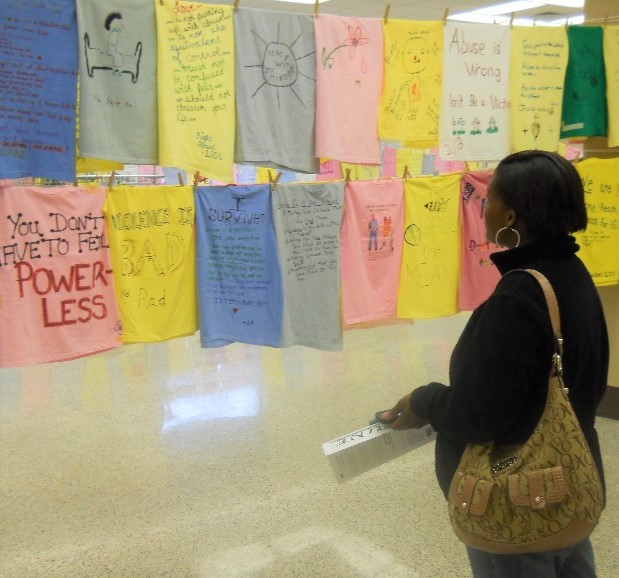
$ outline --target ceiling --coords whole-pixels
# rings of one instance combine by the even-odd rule
[[[387,4],[390,5],[389,18],[416,20],[443,20],[446,7],[451,15],[474,10],[508,1],[504,0],[489,1],[485,0],[388,0],[381,2],[374,0],[332,0],[320,4],[320,12],[345,16],[374,17],[383,17]],[[546,5],[534,9],[517,12],[515,17],[523,17],[535,19],[539,23],[573,16],[583,13],[583,9]],[[239,6],[312,14],[314,10],[314,4],[299,4],[274,0],[239,0]],[[231,4],[232,0],[208,2],[218,4]],[[509,17],[510,12],[503,15]]]

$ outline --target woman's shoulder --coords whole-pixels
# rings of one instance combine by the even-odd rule
[[[548,318],[548,313],[545,296],[541,287],[536,278],[524,270],[518,269],[503,275],[492,294],[488,300],[489,310],[495,313],[500,312],[501,316],[509,317],[514,323],[525,318],[534,319],[536,324],[541,324],[545,325]]]
[[[521,298],[526,296],[531,297],[543,297],[543,292],[539,283],[536,278],[524,269],[515,269],[503,275],[496,287],[494,295],[510,296],[510,295]]]
[[[560,313],[572,315],[574,307],[585,308],[589,312],[599,309],[599,297],[588,271],[578,259],[575,258],[568,263],[557,264],[551,263],[534,268],[547,278],[558,301]],[[534,276],[523,269],[517,269],[503,275],[491,297],[498,300],[504,305],[510,301],[520,308],[533,309],[546,318],[548,314],[546,300],[541,286]]]

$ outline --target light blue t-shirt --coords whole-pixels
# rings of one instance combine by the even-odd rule
[[[246,186],[201,187],[195,192],[197,279],[201,340],[202,347],[219,347],[235,342],[279,347],[283,304],[281,276],[272,219],[270,185],[250,185]]]

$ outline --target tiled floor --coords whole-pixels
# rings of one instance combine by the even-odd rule
[[[446,379],[448,355],[466,319],[465,315],[410,324],[346,332],[344,352],[326,353],[300,347],[284,350],[237,345],[217,350],[202,350],[196,337],[146,345],[133,345],[83,360],[0,371],[0,576],[14,578],[43,577],[236,577],[285,578],[302,577],[458,578],[470,576],[462,547],[451,533],[444,503],[433,474],[433,445],[428,445],[343,484],[336,484],[320,444],[364,425],[376,410],[386,408],[417,384]],[[609,506],[594,539],[600,578],[619,577],[618,448],[619,421],[598,420],[609,484]]]

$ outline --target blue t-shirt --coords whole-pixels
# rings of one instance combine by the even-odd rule
[[[201,187],[196,191],[196,231],[197,280],[201,341],[202,347],[220,347],[236,341],[245,343],[278,347],[280,342],[283,301],[281,276],[272,218],[270,185],[251,185],[247,186]]]
[[[75,181],[75,147],[77,82],[78,64],[77,31],[75,0],[57,0],[53,2],[0,2],[0,23],[11,22],[2,29],[3,43],[9,50],[8,65],[4,67],[0,87],[0,108],[3,112],[0,132],[2,139],[0,146],[0,178],[40,177],[63,181]]]

